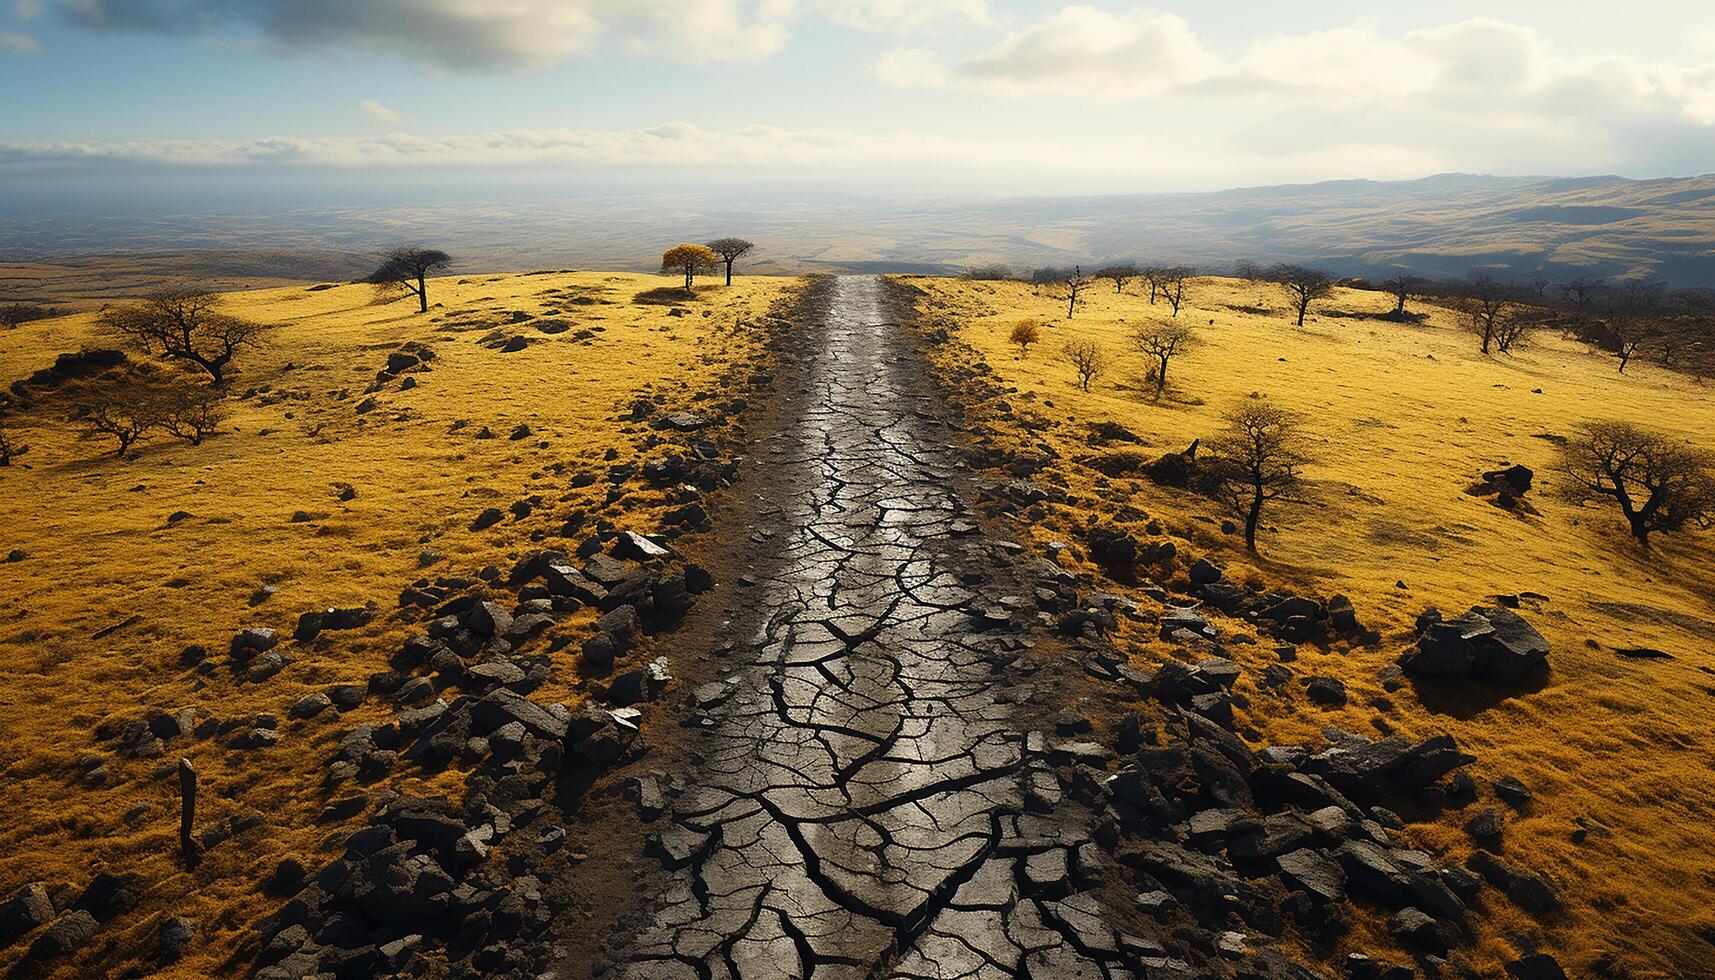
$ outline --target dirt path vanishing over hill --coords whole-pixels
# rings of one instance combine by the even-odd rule
[[[1021,608],[993,566],[1005,553],[986,539],[961,492],[957,449],[913,358],[903,351],[875,278],[837,278],[809,373],[786,383],[805,404],[759,454],[769,475],[753,536],[774,542],[772,563],[730,594],[736,645],[728,653],[733,671],[693,693],[708,730],[694,750],[702,762],[660,833],[661,851],[675,869],[651,925],[630,946],[626,977],[899,977],[1126,976],[1137,951],[1122,947],[1092,886],[1098,869],[1087,810],[1058,803],[1046,765],[1048,738],[1027,733],[1025,675],[1009,670],[1023,648]]]
[[[717,533],[696,555],[724,585],[663,648],[681,682],[644,726],[647,748],[585,798],[567,798],[582,860],[547,887],[578,908],[558,921],[556,977],[628,980],[906,980],[1188,977],[1306,978],[1341,960],[1350,976],[1405,976],[1399,959],[1458,965],[1479,931],[1486,885],[1546,914],[1558,899],[1530,869],[1484,856],[1459,869],[1420,849],[1393,808],[1459,788],[1428,789],[1473,760],[1448,737],[1375,739],[1329,728],[1323,743],[1281,747],[1234,723],[1240,669],[1229,652],[1270,634],[1285,660],[1302,643],[1339,643],[1343,626],[1310,597],[1258,595],[1232,584],[1222,601],[1266,605],[1268,615],[1236,620],[1150,578],[1174,552],[1136,544],[1101,576],[1074,573],[1059,541],[1038,551],[1013,541],[1046,504],[1079,505],[1032,457],[997,457],[929,367],[928,351],[948,335],[918,318],[910,285],[849,276],[809,285],[739,481],[711,513]],[[1111,640],[1122,618],[1160,635],[1123,650]],[[1107,590],[1137,585],[1143,602]],[[1151,672],[1135,654],[1165,654]],[[1521,970],[1553,967],[1521,956]]]

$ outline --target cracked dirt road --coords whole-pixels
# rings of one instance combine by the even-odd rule
[[[1149,972],[1087,885],[1100,863],[1084,811],[1059,799],[1041,756],[1047,741],[1020,718],[1009,670],[1025,643],[1014,629],[984,628],[972,610],[993,607],[1003,590],[972,571],[994,552],[960,493],[954,441],[886,311],[882,284],[872,277],[838,278],[807,373],[781,383],[802,388],[803,411],[759,453],[770,474],[758,528],[751,533],[775,554],[752,585],[732,592],[733,621],[746,631],[729,654],[730,672],[696,695],[706,708],[690,787],[673,806],[658,846],[673,871],[649,924],[631,941],[618,975],[630,978],[870,978],[1132,977]]]

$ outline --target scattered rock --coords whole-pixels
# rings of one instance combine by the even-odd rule
[[[1432,609],[1419,618],[1419,636],[1416,644],[1400,657],[1399,663],[1408,673],[1431,678],[1464,678],[1516,683],[1546,663],[1549,647],[1547,641],[1518,614],[1505,608],[1476,606],[1462,616],[1445,621]]]

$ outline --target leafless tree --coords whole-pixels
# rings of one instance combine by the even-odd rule
[[[1107,362],[1104,350],[1097,341],[1087,338],[1075,338],[1067,341],[1064,345],[1062,351],[1063,356],[1073,367],[1078,376],[1080,386],[1084,392],[1089,392],[1092,381],[1106,370]]]
[[[1661,365],[1674,370],[1688,364],[1700,370],[1713,363],[1708,356],[1715,347],[1715,293],[1698,290],[1676,290],[1668,299],[1659,335],[1652,346]]]
[[[231,362],[241,349],[259,345],[266,329],[258,324],[219,312],[217,294],[199,288],[178,287],[159,291],[140,302],[102,311],[99,321],[103,326],[125,337],[148,353],[192,363],[208,373],[215,385],[224,385]]]
[[[1582,323],[1593,306],[1609,287],[1605,282],[1584,277],[1579,277],[1559,287],[1563,301],[1572,311],[1577,322]]]
[[[1067,300],[1067,319],[1072,318],[1075,310],[1082,301],[1082,295],[1094,282],[1094,278],[1081,273],[1081,267],[1075,266],[1069,273],[1065,273],[1057,282],[1062,298]]]
[[[1012,329],[1009,338],[1011,343],[1019,346],[1021,358],[1027,358],[1029,347],[1040,341],[1040,326],[1033,320],[1022,320],[1015,324]]]
[[[215,433],[218,427],[226,418],[226,406],[222,392],[218,390],[179,384],[162,391],[156,414],[157,424],[162,430],[195,446],[200,445],[207,436]]]
[[[1481,353],[1488,356],[1495,345],[1497,331],[1506,314],[1513,306],[1513,289],[1485,272],[1475,272],[1454,287],[1457,304],[1467,329],[1481,338]]]
[[[1152,265],[1141,268],[1139,274],[1149,288],[1148,298],[1151,305],[1155,304],[1159,297],[1165,273],[1165,267],[1160,265]]]
[[[1547,297],[1547,290],[1552,284],[1551,280],[1540,275],[1533,277],[1530,284],[1533,298],[1540,302],[1545,301]]]
[[[1301,415],[1252,397],[1225,414],[1225,429],[1208,444],[1213,458],[1210,473],[1217,494],[1243,522],[1247,550],[1256,554],[1256,534],[1266,505],[1290,490],[1298,481],[1300,468],[1310,459],[1307,443],[1303,437]]]
[[[68,402],[72,410],[72,420],[83,425],[87,436],[116,440],[115,458],[124,459],[133,445],[159,424],[162,407],[158,389],[130,377],[104,379],[99,383],[87,385],[71,393]]]
[[[428,277],[451,266],[452,258],[443,251],[415,246],[401,246],[385,254],[379,267],[364,280],[375,286],[378,292],[403,292],[418,299],[420,312],[427,312],[428,306],[426,281]]]
[[[1665,317],[1662,283],[1650,281],[1627,281],[1613,290],[1603,309],[1619,363],[1619,370],[1622,375],[1632,359],[1644,346],[1657,338],[1661,331],[1660,324]]]
[[[1627,367],[1635,355],[1649,342],[1657,336],[1643,322],[1629,321],[1622,324],[1616,324],[1614,329],[1616,348],[1615,352],[1619,362],[1619,373],[1624,374]]]
[[[1160,292],[1170,305],[1173,317],[1177,317],[1184,299],[1187,283],[1194,274],[1192,269],[1182,266],[1173,266],[1160,269]]]
[[[1585,423],[1561,449],[1560,468],[1565,478],[1564,495],[1577,502],[1594,495],[1613,499],[1628,522],[1631,535],[1647,550],[1651,533],[1677,531],[1691,525],[1709,527],[1715,520],[1715,456],[1623,421]]]
[[[1191,325],[1177,322],[1157,322],[1142,325],[1135,329],[1131,336],[1132,345],[1143,354],[1156,360],[1157,364],[1151,373],[1155,382],[1155,399],[1159,400],[1164,391],[1167,381],[1169,364],[1171,359],[1196,344],[1196,336]]]
[[[1095,278],[1111,280],[1114,284],[1116,294],[1123,292],[1125,284],[1140,275],[1138,267],[1132,264],[1123,264],[1106,267],[1095,272]]]
[[[1407,316],[1406,305],[1411,296],[1419,292],[1425,283],[1422,278],[1406,273],[1399,273],[1383,281],[1381,288],[1396,299],[1396,305],[1392,313],[1393,317],[1402,319]]]
[[[729,287],[732,283],[733,267],[736,260],[754,249],[754,244],[744,239],[733,237],[724,237],[705,243],[705,247],[719,256],[725,271],[725,284]]]
[[[1333,280],[1327,273],[1320,270],[1292,264],[1279,264],[1268,270],[1267,279],[1286,288],[1296,315],[1296,324],[1302,328],[1309,308],[1314,301],[1331,295],[1333,288]]]
[[[1532,310],[1515,306],[1508,309],[1496,319],[1493,332],[1493,341],[1499,351],[1510,355],[1516,346],[1520,345],[1529,333],[1535,329],[1541,321],[1541,315]]]

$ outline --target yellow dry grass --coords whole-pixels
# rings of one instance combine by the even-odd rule
[[[705,287],[682,318],[631,297],[670,281],[633,274],[557,273],[432,281],[430,314],[416,314],[414,299],[379,303],[369,287],[283,288],[229,295],[227,310],[277,327],[267,348],[241,357],[233,414],[224,432],[198,447],[156,438],[125,463],[54,419],[26,415],[17,433],[30,451],[0,475],[0,553],[22,548],[24,560],[0,564],[0,747],[7,792],[0,799],[0,891],[39,879],[81,888],[96,871],[141,873],[152,885],[141,913],[116,921],[66,975],[141,967],[164,915],[197,919],[201,935],[177,975],[224,975],[224,958],[274,905],[258,887],[283,857],[297,857],[313,870],[342,837],[341,824],[316,820],[333,791],[321,779],[337,732],[392,717],[376,700],[342,717],[287,721],[284,709],[306,693],[383,670],[408,628],[388,619],[402,586],[420,576],[470,575],[540,546],[574,546],[580,538],[531,541],[527,529],[553,526],[574,510],[653,532],[661,495],[636,487],[610,503],[607,467],[635,461],[654,434],[620,418],[638,396],[661,395],[665,410],[691,410],[723,370],[761,355],[761,331],[745,329],[793,287],[792,279],[746,278],[731,288]],[[229,751],[212,739],[173,739],[163,760],[119,760],[91,734],[99,723],[188,707],[221,721],[266,712],[280,719],[281,745],[254,752]],[[290,649],[294,662],[271,681],[241,684],[225,669],[225,646],[236,629],[259,624],[289,634],[298,612],[375,601],[381,613],[369,627]],[[202,827],[251,810],[269,822],[210,851],[201,868],[186,874],[176,863],[177,784],[159,769],[188,754],[202,773]],[[56,353],[105,344],[90,313],[0,331],[5,383],[51,363]],[[389,384],[368,414],[354,411],[389,351],[414,340],[437,352],[413,389]],[[538,518],[469,531],[477,512],[538,495]],[[220,669],[203,679],[177,664],[187,644],[205,644]],[[510,317],[558,310],[572,330],[549,337]],[[579,680],[568,666],[536,696],[575,703]],[[522,352],[500,352],[478,342],[496,328],[535,338]],[[455,792],[460,774],[451,769],[430,785],[402,776],[395,789]],[[108,785],[89,788],[78,778],[83,759],[108,758]],[[266,583],[278,592],[252,609],[248,597]],[[336,500],[336,481],[356,487],[355,500]],[[555,628],[575,635],[588,610]],[[0,954],[0,968],[22,954],[22,944]],[[594,485],[572,487],[574,474],[595,474]],[[534,430],[525,440],[507,438],[522,423]],[[100,640],[93,633],[141,617]],[[425,550],[444,558],[420,569]]]
[[[1715,702],[1715,544],[1710,535],[1661,535],[1651,558],[1632,547],[1617,511],[1562,503],[1550,497],[1556,436],[1583,420],[1623,418],[1715,449],[1715,392],[1693,379],[1637,363],[1622,377],[1613,358],[1557,336],[1539,336],[1514,356],[1483,357],[1449,311],[1432,308],[1421,326],[1329,315],[1391,309],[1381,294],[1339,288],[1302,329],[1294,327],[1276,287],[1234,280],[1198,279],[1179,318],[1197,326],[1202,344],[1170,366],[1171,396],[1155,405],[1146,396],[1145,361],[1126,341],[1136,326],[1169,316],[1143,296],[1096,289],[1071,321],[1049,292],[1020,284],[914,278],[923,311],[946,322],[992,366],[1014,410],[1059,423],[1036,434],[1004,422],[1001,436],[1021,448],[1047,443],[1062,457],[1054,468],[1083,503],[1051,512],[1035,530],[1039,543],[1070,538],[1092,510],[1111,519],[1128,505],[1147,511],[1238,579],[1349,595],[1364,623],[1384,634],[1377,646],[1305,651],[1294,669],[1344,679],[1351,696],[1347,707],[1331,710],[1272,693],[1254,678],[1274,658],[1268,642],[1232,649],[1248,672],[1238,689],[1251,700],[1239,719],[1273,743],[1317,741],[1324,725],[1374,735],[1372,725],[1418,737],[1446,730],[1473,754],[1484,805],[1496,805],[1486,780],[1515,775],[1536,793],[1527,815],[1509,814],[1504,860],[1543,871],[1562,886],[1566,910],[1540,924],[1491,891],[1474,962],[1486,976],[1527,943],[1540,940],[1575,974],[1605,963],[1610,975],[1686,976],[1705,969],[1715,952],[1715,789],[1708,719]],[[1143,436],[1149,458],[1218,431],[1221,412],[1254,393],[1306,414],[1317,450],[1304,500],[1279,505],[1265,517],[1261,562],[1246,559],[1240,537],[1220,533],[1221,511],[1212,501],[1133,480],[1103,478],[1070,459],[1087,453],[1085,422],[1115,420]],[[1528,591],[1547,596],[1524,613],[1553,644],[1551,680],[1535,692],[1387,693],[1375,675],[1404,649],[1413,619],[1428,605],[1453,614],[1496,596]],[[1536,469],[1539,516],[1517,516],[1461,491],[1480,473],[1511,461]],[[1073,337],[1097,339],[1109,354],[1110,369],[1086,395],[1058,350]],[[1460,861],[1471,847],[1459,827],[1474,808],[1415,822],[1412,836]],[[1047,324],[1041,344],[1022,360],[1008,341],[1013,325],[1026,316]],[[1141,627],[1129,624],[1121,637],[1142,665],[1167,654]],[[1614,651],[1635,646],[1670,652],[1672,660],[1628,660]]]

